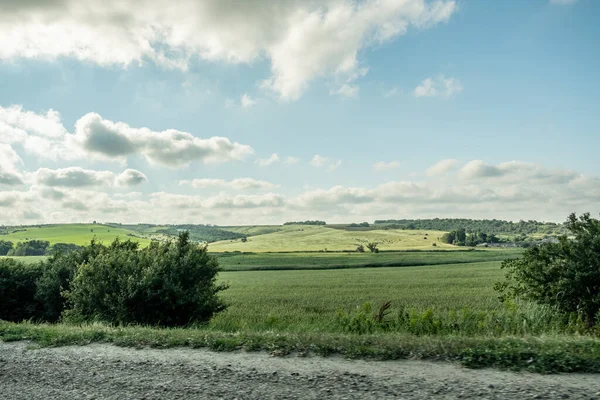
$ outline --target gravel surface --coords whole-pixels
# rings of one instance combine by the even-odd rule
[[[0,399],[247,399],[427,399],[431,398],[528,399],[600,399],[600,376],[579,374],[561,375],[543,375],[487,370],[469,370],[453,364],[415,361],[368,361],[348,360],[338,357],[299,356],[273,357],[264,353],[220,353],[193,349],[168,349],[164,350],[123,348],[105,344],[38,349],[35,345],[26,342],[0,343]]]

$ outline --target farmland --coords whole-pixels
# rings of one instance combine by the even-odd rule
[[[388,230],[336,229],[325,226],[295,225],[287,225],[282,227],[277,231],[248,237],[246,243],[239,239],[233,240],[220,241],[210,244],[209,249],[214,252],[232,251],[253,252],[279,252],[302,251],[354,251],[359,243],[364,245],[367,242],[378,242],[380,250],[433,249],[437,248],[446,249],[457,249],[454,246],[439,242],[438,238],[445,232],[439,231],[425,231],[392,229]]]
[[[141,246],[146,246],[151,242],[147,239],[133,236],[134,232],[130,230],[126,229],[98,224],[60,224],[58,225],[47,225],[39,226],[15,227],[6,234],[0,235],[0,239],[15,242],[22,242],[30,240],[42,240],[50,242],[51,245],[57,243],[70,243],[78,245],[88,245],[93,238],[100,242],[109,243],[118,237],[122,240],[129,239],[140,242]]]

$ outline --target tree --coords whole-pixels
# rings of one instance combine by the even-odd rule
[[[5,255],[13,248],[13,243],[9,241],[4,240],[0,240],[0,256]]]
[[[600,318],[600,221],[591,217],[587,212],[578,218],[574,213],[569,216],[565,225],[573,237],[572,239],[564,235],[560,237],[558,243],[546,243],[528,248],[520,259],[506,260],[501,266],[507,271],[505,282],[497,283],[495,287],[501,294],[501,300],[519,297],[555,307],[562,312],[579,314],[589,328]]]
[[[99,320],[117,324],[139,323],[149,325],[177,326],[207,321],[216,313],[224,310],[226,306],[217,295],[228,286],[216,283],[216,276],[219,270],[217,259],[208,254],[206,247],[190,242],[189,232],[182,232],[176,242],[159,243],[153,242],[145,249],[138,249],[138,243],[130,241],[122,242],[115,240],[108,248],[78,267],[66,297],[72,308],[66,312],[66,318],[75,321],[90,321]]]
[[[373,253],[378,253],[379,251],[379,249],[377,247],[379,243],[377,242],[370,242],[365,246]]]
[[[366,252],[365,251],[365,248],[363,244],[359,244],[358,246],[357,244],[356,251],[362,253]]]

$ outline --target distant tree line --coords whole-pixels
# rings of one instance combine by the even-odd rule
[[[180,233],[184,231],[189,232],[190,239],[194,241],[210,243],[215,241],[241,239],[247,236],[238,232],[228,231],[228,230],[213,226],[201,225],[172,225],[156,230],[156,232],[175,237]]]
[[[308,220],[304,221],[292,221],[286,222],[282,225],[326,225],[326,223],[325,221],[315,220]]]
[[[489,234],[479,231],[471,233],[467,233],[464,228],[460,228],[449,232],[441,236],[440,241],[442,242],[459,246],[477,246],[478,244],[489,243],[499,243],[500,239],[493,234]]]
[[[22,242],[18,242],[15,246],[12,241],[0,240],[0,256],[37,256],[52,255],[80,249],[81,246],[69,243],[56,243],[52,245],[47,241],[39,240],[34,240]]]
[[[361,223],[352,223],[348,225],[348,227],[355,228],[371,227],[369,226],[371,225],[367,222],[363,222]]]
[[[558,235],[566,232],[566,228],[561,224],[549,222],[539,222],[535,220],[514,222],[494,219],[490,220],[459,219],[449,218],[436,218],[434,219],[404,219],[376,220],[374,224],[381,225],[385,225],[381,228],[388,229],[427,230],[449,231],[464,229],[468,232],[485,232],[489,234],[529,234],[536,233],[553,234]]]

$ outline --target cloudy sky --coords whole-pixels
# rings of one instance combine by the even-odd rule
[[[116,0],[0,0],[0,224],[104,221],[170,223],[263,224],[305,219],[347,222],[395,218],[459,217],[563,221],[569,212],[600,212],[600,23],[600,2],[593,0],[545,0],[488,2],[481,0],[198,0],[127,2]]]

